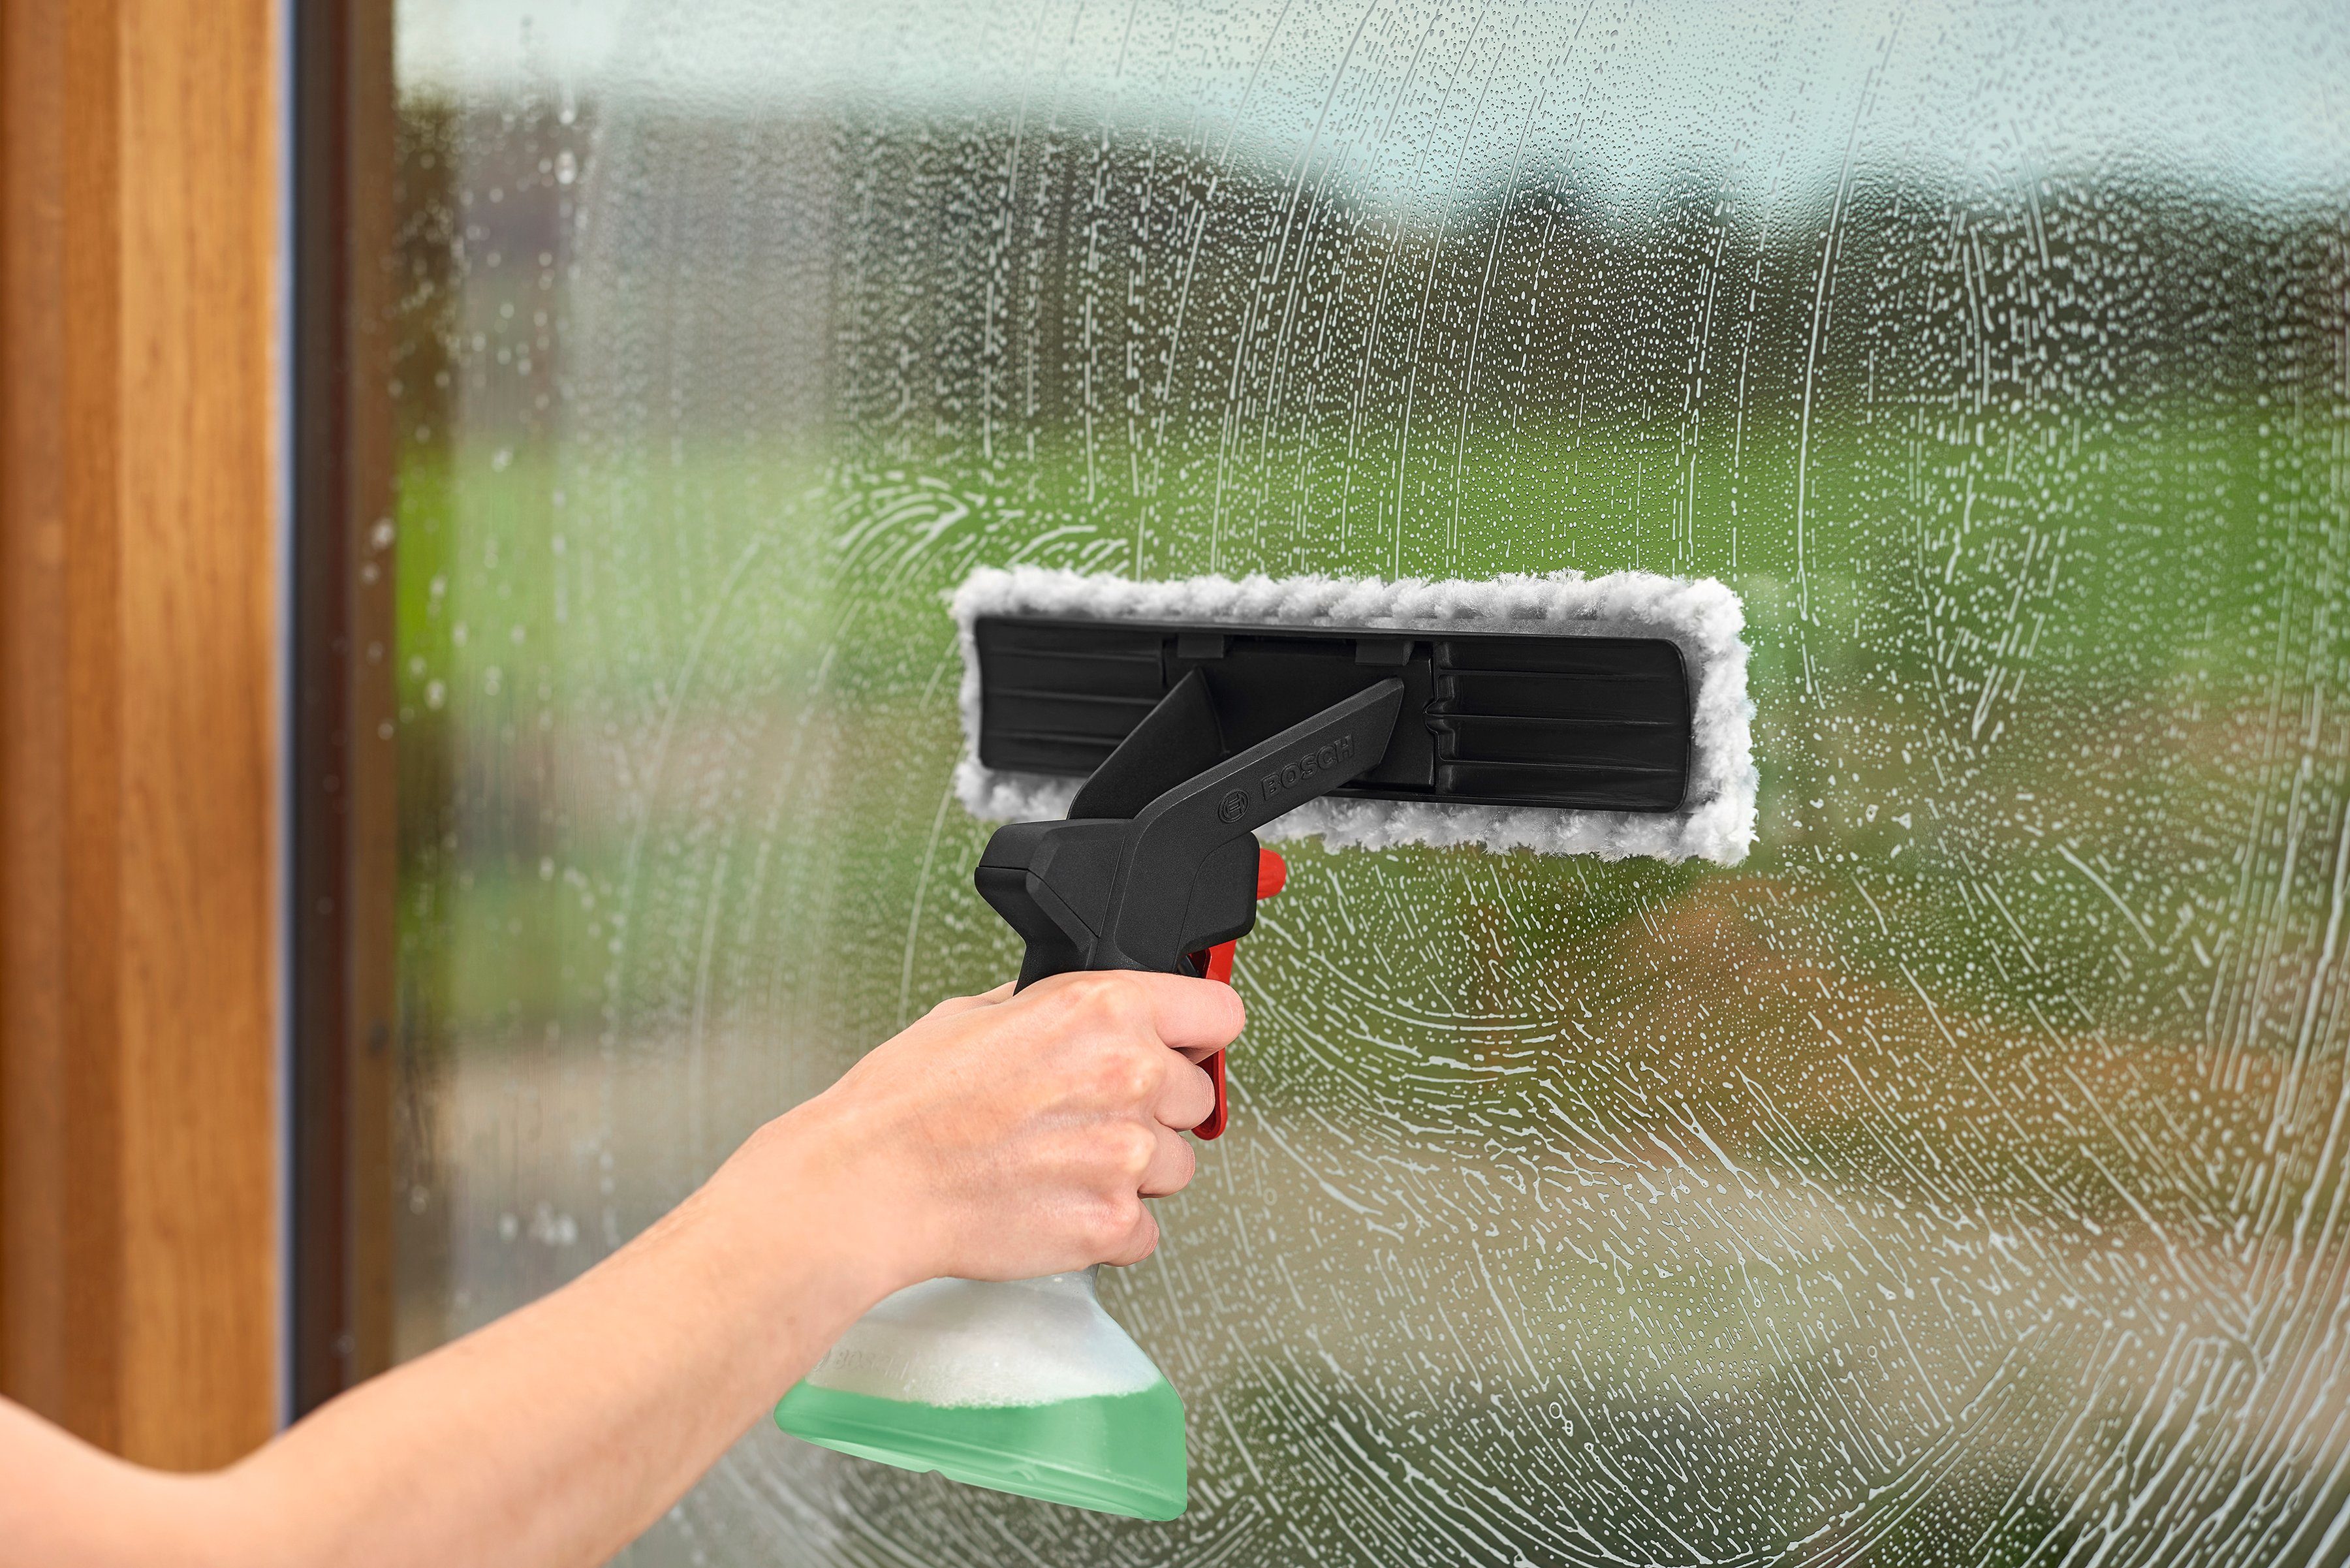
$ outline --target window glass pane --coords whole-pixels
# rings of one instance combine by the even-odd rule
[[[1105,1301],[1168,1371],[1191,1408],[1191,1510],[1170,1526],[1115,1521],[879,1468],[756,1429],[630,1559],[649,1563],[2339,1563],[2350,1549],[2350,15],[2335,5],[1035,5],[406,4],[400,10],[401,994],[400,1349],[418,1352],[571,1277],[683,1196],[761,1119],[810,1094],[935,999],[1009,975],[1018,947],[969,882],[987,830],[953,801],[959,666],[941,596],[975,565],[1440,576],[1627,567],[1721,576],[1745,598],[1763,795],[1755,852],[1736,869],[1422,849],[1305,853],[1239,959],[1252,1029],[1234,1062],[1235,1125],[1162,1215],[1160,1255],[1105,1282]]]

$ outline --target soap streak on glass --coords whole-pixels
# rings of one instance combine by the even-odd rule
[[[403,0],[399,249],[401,916],[400,1337],[412,1355],[575,1275],[680,1199],[762,1118],[813,1093],[929,1000],[1009,975],[1019,948],[968,880],[988,832],[951,800],[959,669],[941,596],[977,565],[1473,576],[1571,566],[1721,576],[1745,602],[1763,795],[1754,853],[1736,869],[1416,848],[1302,853],[1238,962],[1251,1029],[1232,1064],[1234,1124],[1161,1215],[1162,1251],[1102,1290],[1191,1410],[1191,1509],[1170,1525],[1114,1521],[892,1470],[755,1431],[627,1560],[648,1563],[2338,1563],[2350,1550],[2350,12],[2307,5],[1492,4],[936,6],[650,0],[546,7]]]

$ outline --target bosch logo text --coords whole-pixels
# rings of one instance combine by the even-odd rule
[[[1348,733],[1305,753],[1295,759],[1261,775],[1260,786],[1263,798],[1269,802],[1284,791],[1295,790],[1318,774],[1337,768],[1342,763],[1351,760],[1354,749],[1354,737]]]

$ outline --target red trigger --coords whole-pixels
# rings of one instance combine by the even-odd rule
[[[1208,1117],[1191,1130],[1202,1141],[1216,1138],[1225,1130],[1229,1118],[1225,1053],[1220,1051],[1201,1063],[1210,1076],[1214,1093],[1214,1105]],[[1237,942],[1227,941],[1190,956],[1195,968],[1206,978],[1230,984]],[[1261,900],[1278,895],[1285,886],[1287,867],[1284,858],[1273,851],[1260,849],[1255,896]]]

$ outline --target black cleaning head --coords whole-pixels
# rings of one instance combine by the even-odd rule
[[[1087,777],[1180,680],[1196,670],[1210,687],[1224,753],[1237,753],[1340,700],[1390,678],[1403,681],[1402,712],[1382,762],[1333,794],[1345,796],[1471,805],[1523,805],[1656,813],[1678,810],[1685,797],[1692,743],[1690,691],[1680,649],[1669,640],[1571,636],[1550,631],[1462,633],[983,616],[973,623],[981,688],[979,759],[991,770]]]

